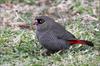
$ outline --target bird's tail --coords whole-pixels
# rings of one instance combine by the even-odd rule
[[[73,44],[71,45],[75,44],[79,44],[91,46],[93,47],[94,45],[91,41],[83,40],[68,40],[69,44]]]

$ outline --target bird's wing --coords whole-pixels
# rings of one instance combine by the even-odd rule
[[[51,25],[55,27],[51,27],[51,29],[55,34],[58,38],[66,40],[73,40],[74,39],[75,40],[76,39],[74,35],[68,31],[61,25],[58,23],[54,22],[54,23],[55,24]]]
[[[66,41],[61,39],[59,39],[53,34],[55,33],[47,32],[49,33],[45,33],[44,35],[41,35],[43,36],[39,38],[40,43],[46,48],[49,50],[54,51],[56,51],[69,48],[70,45],[66,44]]]

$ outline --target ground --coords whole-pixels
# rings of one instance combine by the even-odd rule
[[[68,1],[62,0],[63,1],[57,0],[53,0],[55,1],[49,0],[50,1],[46,0],[24,0],[21,2],[17,0],[14,1],[10,0],[6,1],[3,2],[0,0],[0,2],[2,2],[0,5],[0,66],[100,66],[100,5],[99,7],[100,1],[98,0],[66,0]],[[91,41],[94,43],[94,47],[85,46],[79,45],[75,45],[71,47],[69,48],[71,49],[67,49],[61,54],[58,52],[49,56],[42,56],[41,53],[43,52],[44,48],[42,48],[37,39],[35,33],[35,27],[34,27],[31,29],[21,29],[18,25],[26,23],[30,26],[33,21],[34,23],[34,18],[39,15],[47,15],[55,19],[55,21],[63,25],[66,29],[67,30],[74,34],[78,39],[82,39]],[[14,3],[9,3],[12,2]]]

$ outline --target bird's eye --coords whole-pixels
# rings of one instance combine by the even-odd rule
[[[45,22],[45,20],[41,19],[37,19],[39,25],[40,24],[41,24]]]

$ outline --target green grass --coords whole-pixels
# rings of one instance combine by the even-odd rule
[[[100,56],[96,55],[96,51],[98,51],[94,48],[93,48],[86,46],[81,46],[79,45],[67,50],[62,54],[56,53],[50,56],[43,56],[42,57],[41,52],[43,49],[37,40],[35,36],[35,32],[33,31],[24,30],[20,30],[15,32],[13,32],[11,28],[8,28],[0,30],[0,66],[6,66],[4,65],[13,66],[17,66],[21,65],[26,66],[54,66],[52,65],[59,66],[67,66],[65,65],[70,66],[97,66],[98,63],[100,63]],[[100,32],[99,32],[95,35],[94,36],[92,32],[87,29],[87,27],[83,25],[83,24],[78,21],[76,21],[71,24],[65,25],[67,26],[66,29],[73,33],[73,34],[78,37],[76,38],[91,40],[91,41],[94,40],[96,41],[93,41],[96,47],[97,45],[100,49],[99,45],[100,46],[99,44],[95,44],[99,41],[97,41],[100,36],[99,37]],[[92,28],[93,32],[95,28],[96,27],[93,27],[97,25],[92,25],[91,23],[93,30]],[[95,36],[99,36],[97,37],[95,39]],[[91,26],[87,26],[90,27],[91,27]]]
[[[82,23],[82,20],[80,20],[80,16],[78,17],[77,15],[77,19],[75,21],[68,23],[66,23],[66,29],[75,35],[78,39],[82,39],[89,40],[93,42],[95,46],[94,48],[87,46],[75,45],[71,48],[66,50],[61,54],[59,54],[59,52],[54,54],[50,56],[42,56],[41,53],[44,49],[45,48],[42,48],[37,39],[35,35],[35,31],[23,30],[13,31],[13,29],[12,28],[8,28],[0,29],[0,66],[98,66],[96,65],[100,64],[100,31],[100,23],[95,21],[93,22],[89,21],[88,23]],[[85,7],[80,4],[81,0],[75,0],[78,2],[73,3],[74,5],[72,6],[74,6],[72,10],[73,10],[79,13],[80,15],[84,13],[85,12],[89,14],[89,15],[93,15],[93,10],[91,6],[84,8]],[[32,14],[33,13],[27,12],[25,13],[18,13],[20,17],[18,21],[18,22],[23,21],[29,23],[27,24],[31,24],[32,20],[31,18]],[[34,4],[35,0],[21,0],[22,2],[30,4]],[[55,4],[59,4],[60,2],[60,0],[55,0]],[[0,0],[0,3],[4,3],[7,1],[5,0]],[[17,0],[11,1],[13,0],[9,0],[12,2],[16,1],[15,2],[15,4]],[[99,18],[98,16],[97,18]],[[1,14],[2,16],[2,13]]]
[[[0,0],[0,4],[5,3],[23,3],[33,5],[35,2],[35,0]]]

